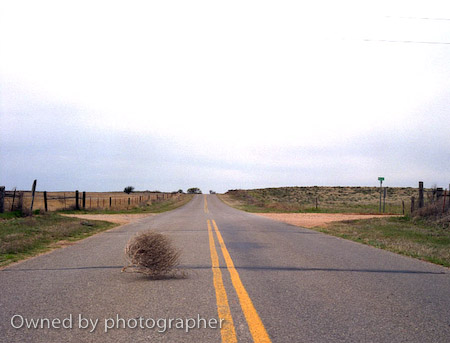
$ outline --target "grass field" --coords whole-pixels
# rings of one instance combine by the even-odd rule
[[[272,188],[248,190],[231,190],[221,196],[222,200],[235,207],[250,212],[290,212],[345,213],[378,213],[380,195],[379,188],[375,187],[285,187],[281,188]],[[402,188],[396,187],[387,189],[387,195],[385,205],[385,212],[392,214],[403,214],[403,209],[402,200],[405,205],[405,214],[409,213],[411,195],[417,197],[418,190],[414,188]]]
[[[339,222],[331,223],[325,226],[313,228],[313,229],[336,236],[408,256],[420,259],[445,266],[450,267],[450,230],[429,223],[421,220],[413,220],[407,217],[391,217],[389,218],[379,218]]]
[[[175,193],[147,192],[135,192],[127,194],[123,192],[86,192],[85,205],[85,209],[90,210],[125,210],[130,209],[144,205],[162,202],[172,198],[184,198],[187,194]],[[47,192],[47,205],[48,211],[71,210],[75,208],[76,201],[74,191],[70,192]],[[33,206],[33,210],[45,211],[44,192],[36,192]],[[23,192],[23,209],[26,213],[31,208],[32,195],[30,191]],[[8,191],[9,196],[5,200],[5,210],[11,210],[13,199],[11,196],[12,192]],[[19,192],[17,192],[14,202],[14,208],[17,208],[19,201]],[[79,205],[82,209],[82,192],[79,192]]]
[[[130,206],[127,208],[95,208],[83,210],[65,210],[59,211],[60,213],[75,214],[116,214],[127,213],[131,214],[136,213],[159,213],[169,211],[175,209],[184,205],[192,199],[193,195],[189,194],[181,194],[175,197],[171,197],[165,200],[160,200],[149,203],[140,203]]]
[[[112,228],[117,225],[108,222],[96,221],[88,221],[80,219],[63,217],[55,213],[50,214],[36,215],[30,217],[10,217],[6,219],[4,214],[0,219],[0,266],[4,266],[11,263],[70,243],[84,238],[96,233]]]
[[[84,238],[99,232],[109,229],[118,225],[109,222],[66,217],[58,214],[58,212],[50,212],[46,213],[40,209],[39,214],[24,217],[19,211],[9,212],[0,214],[0,267],[5,266],[13,262],[18,261],[61,246],[69,245],[73,242]],[[185,204],[191,200],[194,195],[181,194],[178,196],[174,196],[149,203],[139,203],[124,209],[98,209],[98,208],[82,211],[60,211],[60,213],[93,214],[109,214],[124,213],[128,214],[139,213],[159,213],[175,209]]]

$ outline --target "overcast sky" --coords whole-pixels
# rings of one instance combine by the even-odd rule
[[[450,2],[446,1],[244,1],[148,1],[12,1],[0,0],[0,184],[10,188],[29,189],[34,179],[38,179],[38,190],[120,191],[129,184],[140,190],[172,191],[192,187],[223,192],[227,189],[317,185],[347,185],[376,186],[378,176],[384,176],[386,186],[416,186],[420,179],[430,188],[433,184],[447,188],[450,180]]]

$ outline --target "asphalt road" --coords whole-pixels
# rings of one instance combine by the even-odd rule
[[[200,195],[183,207],[93,236],[76,244],[29,260],[0,271],[0,342],[205,342],[422,342],[450,342],[450,274],[448,269],[355,243],[235,210],[225,205],[215,196]],[[120,272],[126,263],[123,252],[126,242],[134,233],[151,228],[169,235],[182,252],[182,270],[188,273],[188,277],[152,280],[140,274]]]

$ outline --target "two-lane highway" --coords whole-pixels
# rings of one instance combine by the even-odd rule
[[[450,342],[450,274],[448,269],[351,242],[235,210],[225,205],[214,195],[199,195],[184,207],[130,224],[93,236],[74,245],[15,265],[0,272],[0,342],[281,342]],[[168,234],[182,251],[182,269],[188,272],[188,278],[150,280],[143,275],[120,272],[126,263],[123,253],[124,245],[135,232],[152,229]]]

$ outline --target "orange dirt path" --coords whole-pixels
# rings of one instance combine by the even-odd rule
[[[90,220],[98,220],[111,222],[121,224],[126,224],[137,220],[146,217],[156,215],[147,213],[148,214],[63,214],[64,216],[73,217]]]
[[[367,219],[394,216],[398,215],[383,215],[361,214],[332,213],[254,213],[254,214],[298,226],[309,228],[326,225],[332,222],[350,220]]]

